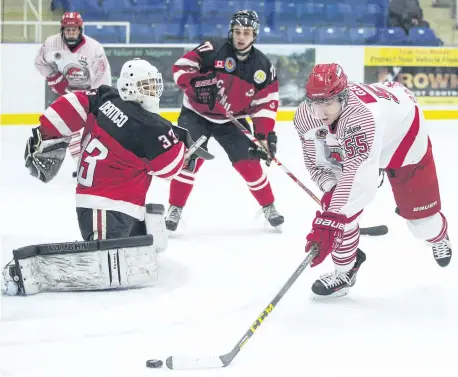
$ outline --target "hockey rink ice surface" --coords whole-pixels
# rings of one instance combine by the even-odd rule
[[[309,300],[311,283],[321,274],[333,268],[330,259],[318,267],[306,270],[232,363],[225,369],[184,371],[145,368],[146,359],[163,359],[171,355],[220,355],[230,351],[304,258],[304,242],[317,208],[312,199],[275,165],[268,169],[278,209],[285,217],[282,235],[266,227],[263,215],[255,218],[259,208],[242,179],[231,166],[222,149],[212,140],[210,149],[216,157],[201,169],[178,230],[170,238],[168,251],[159,255],[160,279],[156,287],[144,289],[81,293],[44,293],[28,297],[1,297],[0,346],[0,377],[116,377],[171,376],[190,377],[245,376],[312,377],[421,376],[456,377],[458,373],[458,254],[454,255],[449,266],[443,270],[435,263],[431,249],[409,234],[405,221],[394,213],[395,206],[389,183],[385,182],[363,216],[361,226],[387,224],[390,233],[381,237],[361,237],[360,247],[368,255],[350,295],[333,301],[317,302]],[[9,263],[12,248],[38,243],[80,240],[74,205],[75,180],[71,178],[73,162],[67,159],[54,181],[46,185],[30,177],[24,166],[23,153],[31,127],[0,127],[1,264]],[[458,211],[456,153],[458,134],[458,121],[428,122],[439,176],[444,212],[448,218],[450,239],[458,245]],[[299,140],[291,123],[279,123],[276,128],[279,137],[278,158],[316,193],[303,164]],[[168,205],[168,183],[154,178],[147,201]]]

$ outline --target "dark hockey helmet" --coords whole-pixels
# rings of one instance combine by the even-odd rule
[[[82,27],[83,29],[83,20],[79,12],[65,12],[62,17],[60,22],[61,26],[61,35],[64,41],[70,48],[75,47],[82,41],[83,32]],[[74,38],[68,38],[65,36],[64,29],[67,27],[78,27],[80,31],[78,37]]]
[[[254,36],[254,43],[258,34],[259,34],[260,24],[259,18],[256,11],[250,10],[240,10],[234,13],[230,21],[228,36],[229,41],[232,43],[233,37],[233,30],[236,25],[249,28],[250,26],[253,30]]]

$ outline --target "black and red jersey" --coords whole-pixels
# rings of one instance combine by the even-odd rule
[[[237,60],[236,52],[232,45],[227,40],[223,42],[206,41],[176,61],[172,68],[175,83],[185,92],[183,106],[216,123],[222,123],[229,122],[225,112],[230,111],[236,118],[242,118],[249,116],[253,121],[255,132],[260,133],[267,133],[273,130],[275,123],[279,102],[278,83],[275,68],[267,57],[260,51],[253,47],[247,59],[243,61]],[[190,84],[191,79],[214,71],[217,78],[218,96],[220,107],[218,103],[211,112],[207,105],[198,103],[195,97],[194,91]]]
[[[68,136],[84,127],[80,161],[78,172],[78,183],[76,191],[76,207],[112,210],[121,212],[142,220],[144,219],[146,194],[153,176],[164,178],[172,178],[181,171],[184,162],[185,146],[174,134],[171,123],[157,114],[151,113],[142,108],[139,103],[122,101],[116,89],[103,85],[98,89],[90,91],[70,93],[58,98],[40,117],[40,130],[44,139]]]

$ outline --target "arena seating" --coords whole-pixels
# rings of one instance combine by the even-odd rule
[[[410,30],[408,34],[402,29],[387,27],[388,10],[389,0],[295,0],[261,0],[255,1],[217,0],[60,0],[61,6],[68,11],[79,11],[85,21],[127,21],[131,23],[131,43],[197,43],[205,38],[226,37],[230,16],[238,9],[255,9],[261,18],[261,29],[258,42],[278,44],[290,43],[313,44],[386,45],[438,46],[440,42],[433,30],[425,27],[417,27]],[[125,39],[125,27],[97,27],[91,26],[86,29],[86,33],[95,37],[103,43],[122,43]]]

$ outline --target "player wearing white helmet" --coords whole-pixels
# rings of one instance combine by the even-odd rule
[[[76,195],[76,211],[83,242],[30,246],[14,251],[14,261],[4,269],[5,287],[17,281],[21,294],[33,294],[45,290],[89,290],[150,285],[157,280],[156,251],[167,248],[167,235],[164,219],[164,206],[157,204],[145,204],[146,194],[153,177],[169,179],[177,175],[187,163],[186,152],[192,141],[185,130],[176,128],[158,114],[160,97],[163,91],[162,74],[147,61],[136,59],[127,62],[123,65],[118,83],[118,89],[103,85],[95,90],[65,94],[57,99],[40,117],[40,126],[33,130],[33,136],[26,142],[25,163],[31,175],[46,183],[53,179],[60,169],[71,134],[76,131],[83,130],[82,154],[78,168]],[[194,153],[203,158],[212,158],[207,152],[197,149]]]

